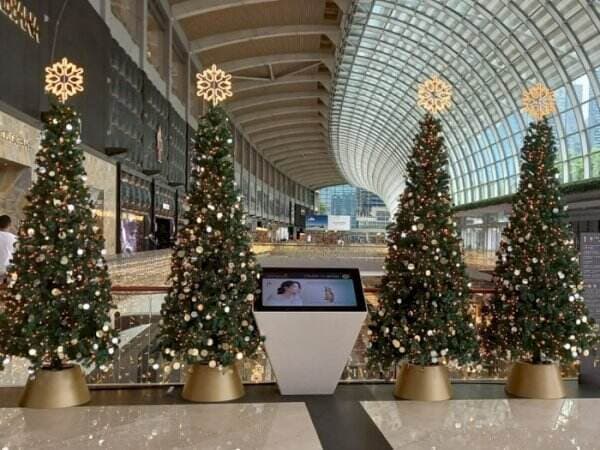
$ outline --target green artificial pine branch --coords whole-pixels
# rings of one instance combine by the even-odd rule
[[[559,174],[555,164],[557,149],[551,127],[546,119],[530,124],[524,141],[519,189],[513,198],[510,221],[503,233],[494,274],[495,286],[495,297],[484,309],[483,341],[486,359],[496,359],[523,360],[535,363],[546,362],[569,362],[588,354],[597,339],[597,332],[587,311],[583,297],[583,284],[572,234],[567,223],[566,207],[562,205],[559,184]]]
[[[373,367],[386,368],[405,358],[412,364],[425,365],[466,363],[477,359],[478,345],[469,309],[469,288],[459,238],[453,216],[447,169],[448,159],[439,121],[427,114],[420,123],[420,130],[414,141],[412,157],[407,165],[407,180],[394,221],[388,228],[388,253],[385,263],[385,273],[382,282],[379,307],[371,314],[369,357],[369,364]]]
[[[183,362],[208,364],[212,367],[225,367],[243,358],[252,356],[262,344],[252,314],[252,304],[258,288],[259,268],[254,257],[242,207],[242,200],[235,187],[233,163],[231,157],[232,140],[229,122],[221,108],[210,108],[200,121],[196,137],[192,187],[188,196],[183,228],[179,233],[172,255],[170,280],[172,284],[161,311],[160,350],[167,360],[174,361],[173,365]]]
[[[89,191],[85,184],[84,154],[80,146],[80,117],[71,108],[63,105],[52,105],[44,120],[41,145],[36,157],[36,179],[27,197],[28,203],[24,209],[24,219],[20,225],[15,252],[7,273],[8,287],[2,294],[6,317],[0,324],[0,348],[8,355],[29,358],[33,370],[44,366],[57,370],[74,361],[87,366],[94,363],[106,371],[118,344],[117,332],[112,329],[109,311],[113,306],[110,280],[104,256],[104,240],[93,216]]]

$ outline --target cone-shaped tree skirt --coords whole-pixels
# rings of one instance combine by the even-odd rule
[[[83,372],[79,365],[75,365],[59,370],[41,369],[37,371],[29,377],[19,403],[20,407],[39,408],[59,408],[70,407],[84,404],[90,402],[90,395]]]
[[[189,368],[182,393],[182,397],[187,400],[197,402],[225,402],[243,397],[245,394],[244,388],[236,365],[227,366],[220,370],[216,368],[211,368],[207,365],[203,364],[194,364]]]
[[[555,399],[565,397],[565,391],[563,382],[561,376],[559,364],[533,364],[525,362],[516,362],[513,366],[508,377],[506,388],[506,392],[514,396],[526,398],[547,399]]]
[[[404,364],[401,369],[397,379],[394,394],[396,397],[409,400],[428,401],[441,401],[450,399],[452,394],[447,367],[439,365],[425,366]]]

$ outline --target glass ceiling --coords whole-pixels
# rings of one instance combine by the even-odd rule
[[[564,183],[600,176],[600,0],[355,0],[346,25],[344,45],[339,54],[331,108],[330,137],[333,151],[342,173],[349,182],[379,194],[393,210],[404,185],[405,165],[419,120],[425,112],[416,106],[417,85],[432,75],[438,74],[453,86],[454,105],[451,111],[441,116],[450,156],[451,186],[456,204],[470,203],[511,193],[517,189],[519,164],[518,154],[529,119],[521,110],[520,98],[524,89],[539,81],[555,90],[559,112],[552,117],[559,144],[559,166]]]

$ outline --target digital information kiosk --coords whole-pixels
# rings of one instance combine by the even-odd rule
[[[317,395],[332,394],[335,390],[341,375],[366,317],[367,311],[358,269],[329,269],[263,268],[261,293],[256,300],[254,313],[259,330],[266,338],[265,347],[276,377],[281,395]]]

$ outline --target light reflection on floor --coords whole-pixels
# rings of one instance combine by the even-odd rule
[[[501,399],[497,400],[459,400],[433,403],[421,402],[381,402],[369,401],[360,403],[394,449],[434,449],[438,450],[453,449],[487,449],[519,450],[542,449],[546,450],[587,449],[600,449],[600,399],[529,400],[517,399]]]
[[[305,404],[301,403],[276,403],[266,404],[254,403],[250,404],[138,406],[82,407],[57,410],[37,410],[13,408],[0,409],[0,448],[7,449],[131,449],[161,449],[278,450],[285,449],[314,450],[322,449]]]

